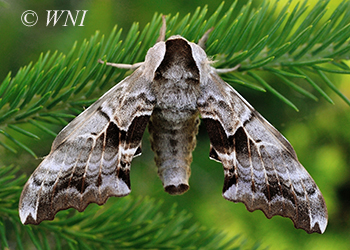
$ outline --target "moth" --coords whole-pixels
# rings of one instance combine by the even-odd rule
[[[19,203],[19,213],[22,224],[38,224],[44,220],[52,220],[57,212],[64,209],[74,208],[82,212],[89,203],[104,204],[110,196],[122,197],[130,194],[130,168],[132,159],[141,154],[141,140],[147,125],[150,133],[151,147],[155,154],[155,160],[165,191],[173,195],[182,194],[189,189],[190,166],[196,142],[196,136],[201,117],[210,138],[210,158],[222,163],[224,170],[223,198],[235,202],[243,202],[249,211],[262,210],[267,218],[278,215],[290,218],[296,227],[310,233],[315,232],[324,233],[327,223],[327,210],[323,196],[312,178],[298,160],[295,151],[288,141],[230,86],[219,77],[217,73],[228,72],[235,69],[214,69],[203,48],[209,32],[205,33],[197,45],[178,35],[172,36],[165,41],[166,22],[164,17],[157,44],[149,49],[144,62],[130,65],[101,62],[116,67],[136,70],[132,74],[116,85],[72,121],[58,135],[52,145],[51,151],[30,177],[23,189]]]

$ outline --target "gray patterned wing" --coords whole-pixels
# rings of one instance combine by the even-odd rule
[[[130,165],[133,157],[141,153],[140,149],[141,139],[155,103],[155,99],[150,90],[150,78],[145,75],[143,65],[127,78],[115,86],[70,123],[61,131],[54,141],[50,153],[41,163],[28,180],[22,192],[19,205],[20,217],[23,224],[38,224],[44,220],[52,220],[57,212],[72,207],[82,212],[89,203],[104,204],[109,196],[124,196],[130,194],[130,181],[129,177]]]
[[[249,211],[253,211],[259,209],[263,211],[267,218],[277,215],[291,218],[296,228],[300,228],[309,233],[315,232],[323,233],[327,224],[327,210],[323,196],[312,178],[298,160],[295,151],[287,140],[255,110],[230,86],[221,79],[216,73],[212,72],[201,86],[202,94],[197,104],[211,141],[210,158],[223,163],[225,178],[223,192],[223,197],[228,200],[236,202],[243,202]]]

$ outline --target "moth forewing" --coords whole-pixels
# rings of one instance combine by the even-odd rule
[[[151,144],[159,174],[166,191],[171,194],[181,194],[189,189],[190,165],[192,161],[192,152],[195,147],[200,115],[205,125],[211,142],[210,157],[223,164],[225,176],[223,194],[225,199],[236,202],[243,202],[249,211],[262,210],[268,218],[277,215],[291,218],[295,227],[304,229],[308,233],[316,232],[323,233],[327,224],[327,209],[321,193],[314,181],[300,163],[290,143],[229,85],[216,74],[238,68],[217,70],[212,67],[203,47],[209,33],[205,34],[199,45],[189,42],[179,35],[170,37],[165,43],[165,18],[158,41],[147,53],[145,62],[132,65],[105,63],[111,66],[132,69],[137,68],[134,73],[115,86],[62,130],[54,142],[50,153],[31,176],[25,186],[20,199],[20,216],[23,223],[37,224],[46,219],[52,219],[59,210],[73,207],[81,211],[91,202],[102,204],[111,196],[124,196],[130,192],[129,172],[132,158],[140,153],[141,139],[147,123],[149,128]]]
[[[293,148],[287,140],[240,96],[237,92],[214,73],[211,73],[208,78],[208,82],[203,85],[203,91],[201,96],[198,100],[198,107],[210,138],[211,144],[211,157],[222,162],[225,172],[225,179],[223,191],[224,198],[235,202],[243,202],[249,211],[262,210],[268,218],[277,215],[291,218],[296,228],[301,228],[310,233],[314,232],[323,233],[327,224],[327,209],[322,194],[311,177],[299,162]]]
[[[64,128],[58,135],[53,143],[51,151],[31,176],[24,187],[19,202],[19,214],[23,224],[38,224],[44,220],[52,220],[58,211],[73,207],[80,211],[84,210],[89,203],[104,204],[110,196],[124,196],[130,193],[130,179],[129,175],[131,161],[134,156],[140,154],[140,145],[142,136],[153,110],[155,103],[155,98],[150,89],[151,81],[155,71],[159,65],[162,51],[162,45],[160,43],[148,52],[152,54],[156,48],[158,55],[147,55],[145,64],[140,66],[135,72],[111,89]]]

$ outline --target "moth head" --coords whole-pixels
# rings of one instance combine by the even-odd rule
[[[194,60],[192,50],[189,42],[184,38],[178,35],[169,38],[165,43],[165,52],[164,57],[161,63],[157,69],[155,73],[155,80],[162,82],[165,81],[169,81],[173,82],[193,80],[198,83],[199,79],[199,71],[197,66]]]
[[[200,82],[205,82],[206,80],[207,74],[211,69],[210,65],[211,61],[209,60],[207,55],[202,47],[195,43],[189,41],[183,37],[179,35],[175,35],[170,37],[167,41],[177,40],[181,40],[187,43],[191,51],[191,55],[194,61],[199,72],[200,78]]]

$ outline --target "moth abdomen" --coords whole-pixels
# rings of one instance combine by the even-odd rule
[[[184,193],[189,190],[189,185],[185,184],[181,184],[176,186],[174,185],[169,185],[165,187],[165,191],[170,194],[173,195],[179,195]]]
[[[189,189],[188,180],[190,176],[190,165],[192,161],[192,151],[194,150],[196,143],[196,135],[198,131],[199,120],[198,113],[190,116],[186,120],[179,119],[176,124],[165,119],[168,115],[163,115],[166,111],[158,109],[155,109],[152,115],[149,123],[149,127],[151,146],[155,154],[155,161],[158,168],[158,172],[159,176],[162,181],[165,191],[171,194],[175,195],[184,193]],[[183,117],[183,115],[179,115],[179,117]]]

